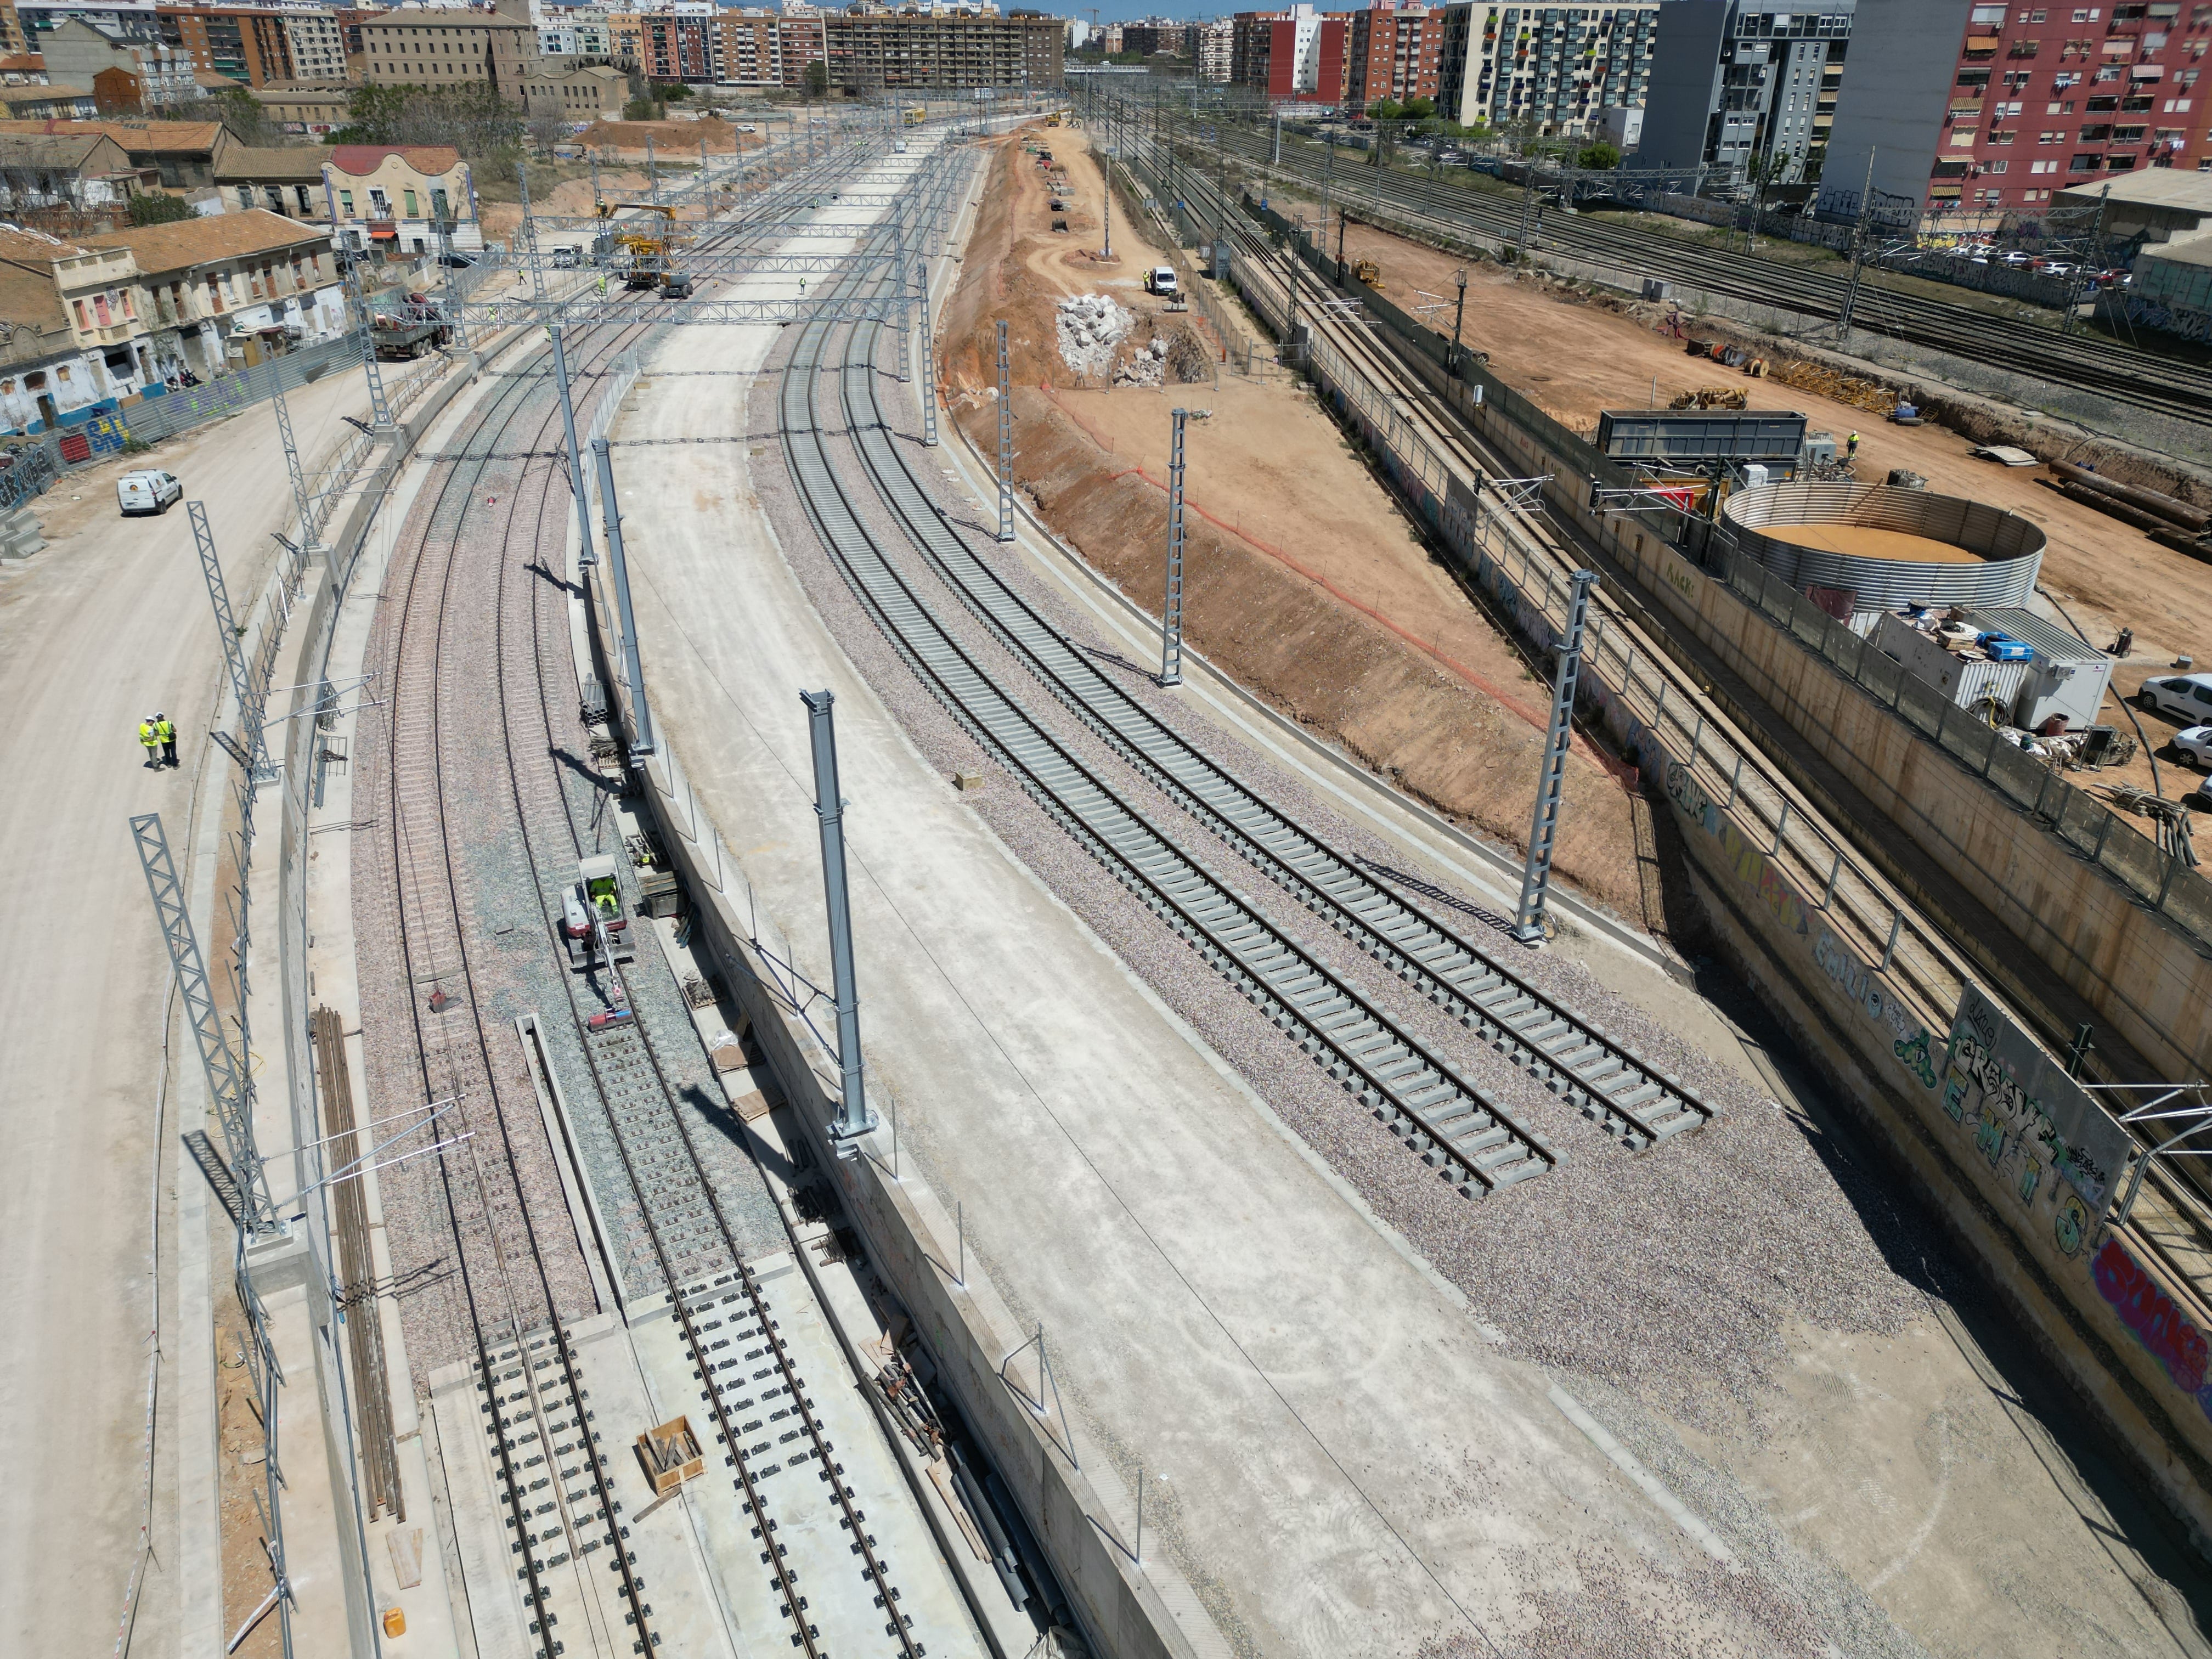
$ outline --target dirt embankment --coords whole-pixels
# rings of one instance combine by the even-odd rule
[[[1287,381],[1109,391],[1079,389],[1060,355],[1056,305],[1069,294],[1104,290],[1147,320],[1139,275],[1155,254],[1116,214],[1112,266],[1082,257],[1097,246],[1102,179],[1076,133],[1049,135],[1071,185],[1055,216],[1034,160],[1010,143],[999,154],[943,331],[944,385],[953,416],[987,453],[996,448],[995,320],[1007,319],[1018,479],[1048,523],[1103,572],[1158,614],[1166,527],[1164,448],[1172,405],[1210,405],[1211,418],[1189,423],[1185,636],[1224,670],[1413,795],[1498,841],[1526,844],[1549,696],[1498,629],[1457,587],[1333,422]],[[1556,869],[1577,888],[1632,918],[1643,916],[1630,797],[1601,756],[1580,743],[1570,764]]]

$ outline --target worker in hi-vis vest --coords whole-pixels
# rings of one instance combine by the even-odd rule
[[[161,764],[158,750],[161,742],[155,720],[150,716],[143,720],[138,731],[138,738],[146,753],[146,767],[158,769]]]
[[[176,750],[176,732],[174,726],[161,711],[156,711],[154,720],[156,735],[162,747],[162,764],[174,768],[179,763]]]

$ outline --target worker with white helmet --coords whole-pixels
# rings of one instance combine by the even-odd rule
[[[157,711],[154,717],[155,733],[162,747],[162,764],[173,768],[178,765],[175,727],[163,712]]]
[[[138,738],[145,753],[145,765],[150,769],[158,769],[161,763],[158,752],[161,741],[155,717],[149,716],[143,720],[138,730]]]

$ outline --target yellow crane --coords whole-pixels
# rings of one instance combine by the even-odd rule
[[[658,287],[669,276],[668,260],[678,240],[674,234],[675,214],[672,208],[651,204],[624,204],[635,213],[661,216],[657,225],[651,220],[617,222],[612,232],[613,245],[630,256],[624,285],[635,289]],[[617,209],[615,204],[601,203],[598,212],[602,220],[611,220]]]

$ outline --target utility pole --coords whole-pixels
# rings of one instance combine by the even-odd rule
[[[1468,280],[1467,269],[1462,266],[1455,270],[1456,299],[1451,352],[1448,366],[1455,373],[1461,359],[1462,329]]]
[[[653,203],[658,205],[660,200],[653,136],[648,131],[646,141],[651,197]]]
[[[589,522],[586,486],[565,357],[562,324],[556,322],[550,325],[556,381],[563,422],[568,466],[580,536],[579,568],[589,568],[597,563],[597,555]]]
[[[247,700],[247,682],[242,637],[228,596],[227,586],[202,501],[195,500],[186,503],[188,518],[211,605],[234,699],[243,715]]]
[[[599,175],[598,155],[595,149],[587,152],[595,216],[604,204]]]
[[[1528,262],[1534,210],[1535,175],[1534,158],[1523,161],[1527,171],[1524,181],[1524,191],[1520,231],[1516,248],[1516,262],[1524,264]]]
[[[520,236],[523,256],[529,268],[533,296],[542,301],[544,295],[544,280],[539,267],[527,179],[527,161],[519,161],[517,167],[521,216]]]
[[[1176,408],[1172,412],[1166,578],[1163,617],[1163,663],[1160,683],[1165,688],[1182,684],[1181,670],[1183,586],[1185,444],[1186,409]]]
[[[282,383],[283,362],[281,358],[270,364],[271,403],[285,459],[301,532],[302,552],[314,538],[310,497]]]
[[[928,263],[926,248],[917,258],[916,281],[921,310],[918,344],[921,367],[922,418],[922,441],[925,447],[937,447],[939,442],[935,404],[937,398],[928,283]]]
[[[1571,743],[1573,708],[1589,595],[1600,579],[1596,572],[1585,569],[1574,572],[1565,628],[1559,643],[1553,702],[1513,935],[1521,943],[1540,946],[1546,938],[1542,926],[1564,783],[1564,769]]]
[[[1273,137],[1271,165],[1278,169],[1280,166],[1282,109],[1278,104],[1273,111]]]
[[[1301,362],[1296,340],[1298,291],[1299,243],[1304,238],[1303,220],[1294,219],[1285,240],[1287,304],[1285,344],[1294,367]]]
[[[1333,191],[1334,153],[1336,146],[1334,127],[1327,136],[1322,198],[1320,219],[1320,228],[1322,242],[1322,252],[1326,253],[1326,239]],[[1345,279],[1340,235],[1336,283],[1340,288]]]
[[[1010,363],[1007,321],[1000,318],[996,327],[997,353],[999,434],[998,479],[999,489],[999,519],[996,539],[1001,543],[1012,543],[1016,538],[1014,521]]]
[[[843,1140],[873,1131],[878,1121],[866,1103],[860,1033],[846,860],[834,724],[834,692],[800,692],[800,701],[808,710],[831,957],[841,1087],[839,1109],[828,1130],[832,1139]]]
[[[602,500],[604,529],[613,579],[623,672],[631,693],[634,722],[630,755],[633,762],[654,751],[652,722],[644,682],[621,530],[621,515],[616,494],[608,441],[603,437],[591,441]]]
[[[363,355],[365,378],[372,410],[372,427],[378,434],[390,434],[395,427],[393,416],[384,389],[374,331],[374,319],[360,272],[358,252],[349,252],[347,273],[349,290],[356,309]]]
[[[1878,148],[1870,146],[1861,206],[1854,230],[1851,246],[1851,267],[1844,299],[1839,308],[1837,338],[1838,346],[1848,346],[1850,336],[1853,313],[1862,280],[1867,237],[1873,205],[1872,179]]]

